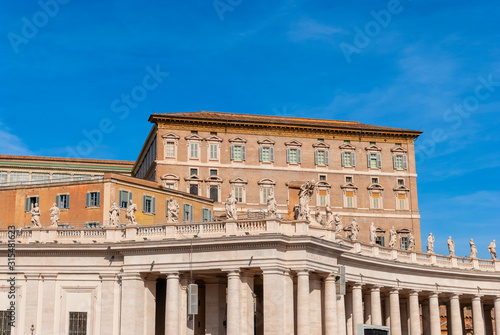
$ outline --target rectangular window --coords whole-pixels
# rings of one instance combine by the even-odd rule
[[[100,192],[90,192],[86,193],[86,207],[99,207],[100,205]]]
[[[398,186],[400,186],[404,185],[404,179],[398,179]]]
[[[190,184],[189,187],[189,193],[193,195],[198,195],[198,184]]]
[[[405,210],[406,208],[406,195],[404,194],[398,194],[398,209],[401,210]]]
[[[39,204],[39,197],[37,196],[33,196],[31,197],[27,197],[25,201],[25,212],[30,212],[33,207],[34,207],[35,203]]]
[[[241,186],[235,186],[234,189],[234,195],[236,199],[239,203],[242,203],[243,201],[243,187]]]
[[[325,175],[319,175],[319,180],[322,181],[326,181],[327,176]]]
[[[405,155],[394,155],[393,158],[394,169],[399,170],[406,170],[407,168],[407,156]]]
[[[166,144],[166,148],[165,153],[166,151],[166,157],[173,158],[175,157],[175,142],[167,142]]]
[[[143,198],[143,213],[146,213],[155,214],[156,210],[156,204],[155,197],[153,196],[144,195]]]
[[[33,184],[40,184],[49,183],[50,181],[50,174],[48,173],[32,173],[32,177],[31,180]]]
[[[269,195],[270,195],[272,189],[269,187],[264,187],[262,190],[262,202],[260,203],[267,204]]]
[[[344,140],[344,144],[350,144],[350,140]]]
[[[380,193],[372,193],[372,208],[376,209],[380,209]]]
[[[0,334],[3,335],[11,335],[10,311],[6,310],[8,311],[0,311]]]
[[[199,144],[197,143],[191,143],[190,146],[190,158],[196,159],[198,158],[198,154]]]
[[[212,221],[212,211],[209,209],[203,208],[202,213],[202,221],[204,222],[208,222]]]
[[[55,182],[64,182],[71,181],[71,176],[70,174],[66,174],[54,173],[52,176],[52,181]]]
[[[244,145],[231,145],[231,160],[236,161],[242,161],[246,160],[246,150]]]
[[[346,176],[345,179],[346,183],[352,183],[353,181],[353,177],[351,176]]]
[[[369,156],[369,167],[372,168],[377,168],[377,154],[368,154]]]
[[[401,143],[395,143],[395,147],[401,147]]]
[[[372,146],[376,145],[376,142],[370,142],[370,146]]]
[[[124,190],[120,190],[119,193],[119,207],[122,208],[127,208],[129,205],[129,201],[132,200],[132,192],[126,191]]]
[[[289,149],[288,147],[287,152],[287,163],[292,164],[301,164],[301,149]]]
[[[325,165],[325,151],[316,151],[316,165]]]
[[[272,148],[266,147],[261,147],[261,161],[264,162],[270,162],[270,149]]]
[[[374,184],[378,184],[379,180],[379,179],[375,177],[370,180],[372,180],[371,183]]]
[[[343,152],[342,155],[342,166],[345,167],[353,167],[356,165],[355,160],[355,152]]]
[[[73,180],[76,181],[87,180],[91,180],[91,175],[80,174],[76,174],[73,176]]]
[[[218,174],[218,170],[216,169],[210,169],[209,171],[209,175],[212,176],[217,176]]]
[[[376,241],[376,245],[377,244],[381,246],[385,246],[385,236],[377,236],[376,239],[375,243]]]
[[[10,174],[10,185],[19,185],[28,184],[29,180],[29,172],[22,172],[12,171]]]
[[[173,183],[166,183],[165,186],[167,189],[175,189],[175,184]]]
[[[209,145],[210,155],[210,159],[213,160],[217,160],[218,158],[218,144],[213,144],[213,143]]]
[[[345,194],[345,198],[346,202],[345,203],[345,207],[349,208],[353,208],[354,206],[354,192],[352,191],[346,191]]]
[[[408,237],[401,237],[400,242],[402,251],[403,250],[408,250],[409,245],[409,241]]]
[[[67,194],[56,195],[56,200],[55,202],[58,208],[61,209],[69,209],[70,207],[70,196],[71,195]]]
[[[218,191],[219,189],[217,185],[210,185],[210,190],[209,188],[210,194],[210,200],[211,198],[214,202],[218,202]]]
[[[319,206],[326,206],[327,204],[327,191],[325,190],[319,190]]]
[[[0,171],[0,186],[6,186],[7,184],[8,173],[5,171]]]
[[[69,312],[69,335],[87,335],[87,313],[85,312]]]
[[[193,220],[193,206],[190,204],[184,204],[183,207],[183,221],[188,222],[192,222]]]
[[[198,169],[196,168],[190,168],[190,176],[197,175],[198,175]]]

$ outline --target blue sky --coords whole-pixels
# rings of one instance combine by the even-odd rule
[[[481,257],[489,258],[486,248],[493,237],[500,243],[500,161],[498,128],[500,124],[500,11],[495,1],[358,1],[354,2],[233,0],[181,1],[103,1],[53,0],[29,1],[17,0],[0,3],[0,153],[11,154],[135,160],[150,127],[147,118],[153,112],[177,112],[202,110],[352,120],[373,124],[422,130],[424,134],[417,140],[418,189],[423,237],[432,231],[436,236],[436,252],[447,253],[446,240],[450,234],[455,240],[457,255],[469,254],[468,240],[473,236]],[[95,141],[92,146],[82,145],[89,135]]]

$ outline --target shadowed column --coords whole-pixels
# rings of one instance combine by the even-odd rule
[[[179,273],[167,273],[167,280],[166,284],[167,288],[166,295],[166,299],[165,332],[166,335],[179,335],[179,313],[178,309],[179,299]]]
[[[440,335],[441,333],[440,314],[439,307],[438,294],[434,292],[429,297],[429,303],[430,325],[430,334],[433,335]]]
[[[463,335],[463,328],[462,324],[463,322],[461,314],[460,307],[459,295],[455,294],[453,294],[450,298],[450,317],[448,321],[451,325],[451,335]]]
[[[338,335],[337,326],[337,308],[335,276],[334,274],[330,274],[325,280],[324,284],[325,286],[325,335]]]
[[[420,320],[420,313],[419,302],[418,291],[411,291],[409,295],[409,299],[410,321],[410,335],[420,335],[421,333]]]
[[[485,335],[484,318],[482,307],[481,298],[482,297],[477,295],[473,297],[472,301],[473,323],[473,329],[474,335]]]
[[[240,335],[240,277],[239,270],[232,270],[228,272],[227,299],[227,335]]]
[[[363,324],[363,312],[362,289],[362,285],[359,283],[355,283],[352,289],[352,302],[353,316],[352,321],[353,333],[351,334],[357,334],[357,328],[358,324]]]
[[[371,295],[371,307],[371,319],[372,325],[381,326],[382,326],[382,311],[381,307],[380,288],[379,286],[375,286],[371,288],[370,297]]]
[[[397,289],[392,289],[390,292],[390,325],[391,335],[402,335],[401,326],[400,310],[399,295],[399,290]]]
[[[297,335],[310,335],[310,315],[309,292],[309,271],[305,270],[297,271]]]

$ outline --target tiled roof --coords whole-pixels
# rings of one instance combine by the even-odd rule
[[[418,136],[421,131],[364,124],[359,122],[331,120],[303,118],[262,115],[241,114],[235,113],[228,113],[204,111],[197,112],[165,113],[152,114],[149,122],[155,122],[162,119],[185,119],[228,122],[233,123],[275,124],[276,125],[287,125],[311,127],[317,127],[337,129],[366,130],[373,131],[410,133]]]

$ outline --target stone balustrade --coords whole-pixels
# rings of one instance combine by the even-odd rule
[[[173,224],[141,225],[136,226],[130,225],[119,227],[89,228],[22,228],[15,231],[15,242],[20,244],[53,243],[115,243],[127,241],[161,240],[166,239],[184,239],[267,234],[281,234],[293,236],[310,236],[323,239],[350,247],[350,252],[365,256],[406,263],[438,267],[493,272],[500,272],[500,260],[490,260],[423,253],[419,252],[395,249],[360,242],[356,242],[343,238],[336,237],[333,230],[321,226],[313,225],[306,221],[288,221],[273,219],[225,221]],[[0,229],[0,243],[8,243],[8,229]]]

